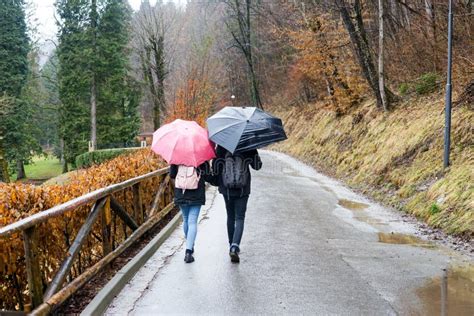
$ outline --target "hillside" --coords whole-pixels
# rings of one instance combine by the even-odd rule
[[[439,227],[448,233],[470,237],[474,236],[474,148],[473,144],[474,126],[474,112],[466,105],[458,106],[453,109],[452,124],[452,144],[451,167],[445,171],[442,170],[444,118],[444,100],[441,93],[427,97],[415,97],[399,103],[396,108],[388,113],[379,112],[372,102],[368,101],[359,106],[353,107],[346,115],[338,116],[333,112],[321,109],[316,102],[299,107],[271,109],[274,113],[283,119],[289,139],[273,148],[291,154],[335,177],[341,179],[350,186],[385,204],[415,215],[434,227]]]

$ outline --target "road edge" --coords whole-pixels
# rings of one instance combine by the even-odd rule
[[[139,270],[165,241],[178,226],[181,221],[181,216],[179,212],[158,234],[130,261],[100,290],[94,298],[80,314],[81,316],[96,315],[103,315],[106,310],[115,297],[135,275]]]

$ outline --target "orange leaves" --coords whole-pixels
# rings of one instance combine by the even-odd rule
[[[207,78],[201,79],[200,80],[193,78],[187,80],[185,86],[179,89],[176,95],[175,103],[170,110],[166,121],[170,122],[178,118],[188,120],[192,120],[198,122],[201,126],[205,126],[205,121],[209,114],[210,107],[214,103],[216,98],[213,90]]]
[[[315,98],[325,100],[328,107],[338,112],[342,112],[359,100],[365,89],[365,83],[360,79],[356,80],[359,70],[355,62],[349,45],[350,41],[346,33],[340,24],[331,23],[331,19],[324,15],[309,15],[305,21],[300,21],[296,30],[289,30],[285,33],[290,43],[298,52],[289,73],[290,78],[289,82],[294,86],[296,82],[300,84],[296,87],[288,87],[292,89],[299,88],[305,95],[308,102]]]
[[[75,172],[71,175],[69,183],[62,186],[58,185],[37,186],[14,183],[8,184],[0,183],[0,226],[5,226],[26,217],[45,210],[94,190],[138,176],[155,170],[164,166],[163,162],[147,148],[129,154],[123,155],[97,166]],[[66,213],[59,217],[51,219],[38,226],[39,233],[40,263],[43,274],[43,280],[51,280],[62,261],[66,257],[66,252],[84,221],[92,205],[88,205]],[[27,281],[24,258],[23,244],[21,234],[16,233],[0,241],[0,309],[15,309],[19,302],[19,294],[24,302],[28,302]],[[77,276],[81,270],[99,260],[97,256],[91,258],[90,253],[101,254],[101,243],[89,236],[90,240],[83,246],[81,264],[74,267],[71,271],[73,277]],[[141,184],[143,207],[150,207],[159,183],[159,179],[154,179]],[[120,222],[107,206],[105,217],[107,223],[114,227],[114,237],[117,243],[124,239],[125,233]],[[133,198],[131,188],[113,195],[129,213],[133,208]],[[93,230],[96,236],[100,236],[100,228],[97,224]]]

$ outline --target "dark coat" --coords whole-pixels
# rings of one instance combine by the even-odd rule
[[[219,188],[219,192],[227,197],[239,197],[248,196],[251,191],[251,185],[250,166],[255,170],[259,170],[262,166],[262,162],[259,155],[257,150],[252,150],[234,154],[241,156],[248,162],[246,170],[249,174],[247,184],[241,189],[229,189],[224,186],[222,182],[222,176],[224,168],[225,162],[225,156],[228,151],[221,146],[217,146],[216,151],[216,157],[213,161],[212,168],[215,183]]]
[[[205,182],[214,182],[209,162],[205,162],[198,167],[197,170],[201,177],[198,184],[198,188],[193,190],[185,190],[183,194],[183,189],[175,188],[174,192],[175,194],[174,199],[175,205],[204,205],[206,201],[205,188]],[[170,167],[170,176],[173,180],[176,178],[178,171],[178,165],[173,165],[173,163]]]

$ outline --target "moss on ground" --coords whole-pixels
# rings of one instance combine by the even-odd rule
[[[443,172],[442,166],[443,160],[444,105],[443,96],[437,94],[403,101],[388,113],[383,113],[375,109],[373,102],[367,102],[356,107],[343,116],[318,108],[318,104],[309,104],[299,107],[272,109],[274,113],[282,118],[289,137],[287,141],[272,147],[290,154],[310,163],[378,200],[406,212],[414,214],[434,227],[438,227],[452,234],[474,236],[474,112],[465,106],[453,108],[452,117],[452,142],[451,167]]]

